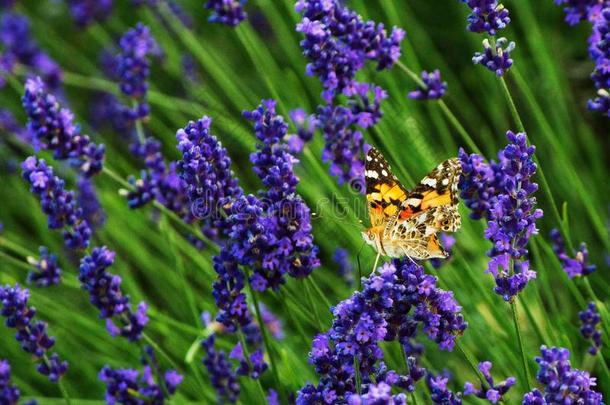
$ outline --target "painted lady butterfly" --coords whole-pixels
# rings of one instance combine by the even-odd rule
[[[366,191],[371,227],[361,234],[366,242],[374,247],[378,254],[393,257],[407,256],[412,259],[423,260],[431,258],[446,258],[448,254],[439,243],[436,232],[456,232],[461,224],[458,208],[457,187],[462,166],[457,158],[444,161],[431,172],[412,190],[407,192],[392,172],[389,165],[378,150],[371,148],[367,154],[365,169]]]

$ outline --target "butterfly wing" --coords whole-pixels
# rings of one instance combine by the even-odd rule
[[[436,235],[438,231],[451,232],[457,231],[461,224],[461,220],[458,209],[458,183],[461,172],[461,165],[458,159],[445,160],[426,176],[422,180],[412,191],[408,193],[399,210],[392,219],[390,219],[384,232],[384,245],[386,240],[395,245],[399,251],[401,249],[409,256],[415,259],[445,258],[449,255],[441,246]]]
[[[398,214],[401,206],[406,199],[407,193],[391,170],[390,166],[378,150],[372,147],[366,155],[365,170],[366,192],[369,209],[369,215],[372,227],[384,225],[392,218]]]
[[[434,220],[438,216],[439,206],[412,216],[405,220],[396,222],[390,233],[383,243],[388,255],[394,257],[408,256],[413,259],[422,260],[433,258],[445,258],[449,255],[442,247],[439,242],[437,236],[437,227]]]
[[[454,232],[458,230],[461,224],[460,216],[458,210],[458,184],[461,173],[461,164],[457,158],[453,158],[445,161],[440,164],[426,176],[422,180],[413,190],[408,193],[401,206],[400,212],[396,216],[396,221],[400,222],[420,213],[438,207],[444,207],[435,211],[433,218],[433,222],[438,225],[438,230],[442,230],[448,232]],[[388,225],[394,226],[394,222],[391,221]]]

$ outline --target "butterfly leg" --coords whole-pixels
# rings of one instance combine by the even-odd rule
[[[373,268],[372,273],[375,273],[381,253],[377,253],[377,254],[374,264]]]

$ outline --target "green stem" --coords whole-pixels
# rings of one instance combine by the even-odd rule
[[[471,368],[475,373],[479,379],[481,383],[484,388],[488,386],[488,384],[485,378],[475,362],[474,358],[464,348],[459,340],[457,340],[456,345],[458,349],[466,360]]]
[[[315,305],[313,301],[312,293],[306,279],[303,279],[302,282],[305,288],[305,294],[307,298],[310,309],[314,315],[315,320],[318,325],[318,328],[320,332],[324,330],[323,325],[321,321]]]
[[[162,358],[163,356],[173,369],[180,370],[180,368],[177,364],[152,338],[145,333],[143,331],[142,336],[143,338],[146,342],[148,344],[157,352],[161,354]]]
[[[240,328],[237,333],[240,342],[243,350],[243,354],[247,365],[248,365],[249,370],[253,370],[252,364],[250,360],[250,356],[245,337],[242,330]],[[256,378],[255,381],[262,399],[262,403],[266,403],[266,395],[259,378]]]
[[[154,200],[153,204],[156,208],[163,212],[177,224],[184,229],[206,243],[213,250],[218,251],[219,249],[217,245],[213,243],[203,234],[199,228],[190,225],[184,222],[177,214],[158,202]],[[135,189],[130,183],[125,180],[106,164],[103,168],[102,172],[116,182],[127,189],[131,190]]]
[[[138,141],[139,141],[141,145],[145,145],[145,135],[141,117],[135,120],[135,124]],[[137,101],[133,100],[132,101],[132,107],[136,112],[138,108],[138,105]]]
[[[71,401],[69,395],[65,386],[61,378],[58,381],[58,386],[66,403],[66,405],[71,405]]]
[[[517,336],[519,347],[521,353],[521,357],[526,386],[528,391],[531,391],[531,378],[528,366],[521,332],[518,317],[517,308],[516,297],[511,303],[512,314],[513,318],[514,325]]]
[[[437,102],[443,113],[449,121],[455,128],[471,150],[478,154],[483,154],[470,135],[447,105],[441,98]],[[402,70],[418,85],[423,88],[427,87],[420,77],[414,72],[401,62],[397,60],[396,65]]]
[[[556,221],[559,225],[564,236],[566,238],[567,233],[556,203],[551,191],[542,167],[536,155],[534,155],[533,159],[537,166],[537,173],[540,179],[543,192],[547,198]],[[526,133],[525,127],[518,111],[516,105],[504,78],[501,76],[500,81],[502,89],[508,103],[511,114],[520,133],[521,132]]]
[[[250,281],[250,276],[249,271],[247,271],[246,278],[249,290],[254,304],[256,316],[263,339],[263,343],[267,352],[269,356],[271,369],[273,375],[275,379],[276,385],[277,388],[281,397],[284,398],[283,386],[281,383],[278,372],[277,365],[275,361],[275,353],[271,346],[267,328],[262,318],[259,302],[256,292],[252,287]]]

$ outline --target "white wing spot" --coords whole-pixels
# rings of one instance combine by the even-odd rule
[[[408,205],[413,206],[417,206],[421,201],[421,199],[415,198],[409,198],[404,202]]]
[[[366,158],[367,161],[372,161],[372,157],[369,155],[367,155]]]
[[[388,172],[384,169],[382,171],[382,175],[384,176],[388,176]]]
[[[443,178],[442,184],[446,186],[447,185],[449,184],[449,179],[445,178],[444,180]]]
[[[437,182],[436,179],[428,177],[427,177],[423,179],[421,183],[428,186],[435,188],[437,186]]]
[[[366,177],[377,179],[379,176],[378,172],[373,170],[367,170],[365,173]]]

